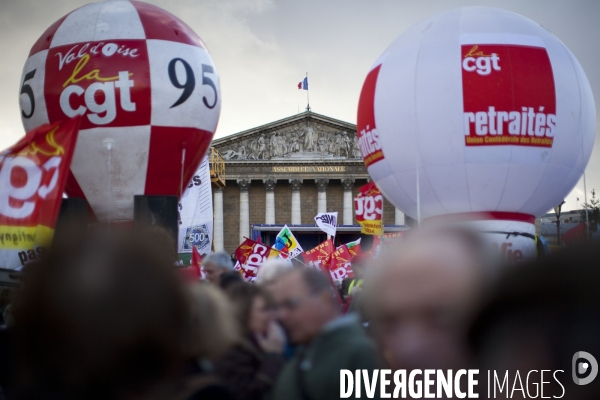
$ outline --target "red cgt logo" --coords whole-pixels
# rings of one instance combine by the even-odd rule
[[[468,44],[461,47],[461,54],[465,140],[466,146],[499,145],[511,145],[545,147],[552,147],[556,126],[556,96],[551,63],[545,48],[520,45],[492,44],[484,45]]]

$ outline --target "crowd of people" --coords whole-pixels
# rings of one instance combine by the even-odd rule
[[[543,387],[543,397],[585,400],[599,398],[598,381],[581,387],[571,380],[572,355],[581,350],[600,356],[600,272],[596,264],[600,257],[600,248],[588,246],[561,251],[527,265],[503,266],[487,251],[480,237],[469,230],[446,228],[415,229],[391,246],[387,246],[376,259],[357,257],[352,266],[357,276],[335,289],[325,273],[275,259],[262,264],[255,283],[243,282],[226,253],[210,253],[203,261],[207,281],[186,282],[173,265],[175,247],[167,233],[158,229],[141,232],[96,232],[54,245],[42,262],[25,268],[20,287],[1,290],[0,300],[0,399],[246,399],[325,400],[340,398],[340,370],[365,371],[368,375],[381,368],[395,371],[480,369],[479,381],[488,379],[483,371],[509,371],[508,387],[492,398],[527,398],[531,391],[515,392],[512,378],[517,370],[530,387],[529,370],[561,370],[565,373]],[[484,382],[478,398],[491,398]],[[375,390],[375,398],[386,398],[386,391]]]

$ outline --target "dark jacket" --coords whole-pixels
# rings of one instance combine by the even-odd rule
[[[380,368],[379,358],[375,346],[367,336],[354,315],[346,315],[331,322],[324,328],[321,334],[317,337],[305,348],[299,351],[294,357],[284,368],[269,398],[273,400],[330,400],[340,398],[340,369],[347,369],[353,371],[357,369],[367,369],[371,377],[374,369]],[[379,398],[378,390],[374,398]]]
[[[252,337],[248,337],[239,344],[235,346],[230,350],[220,359],[215,364],[215,371],[221,377],[223,381],[227,383],[227,387],[233,392],[236,399],[252,400],[257,399],[262,399],[265,393],[272,387],[281,371],[284,362],[282,355],[264,353]]]

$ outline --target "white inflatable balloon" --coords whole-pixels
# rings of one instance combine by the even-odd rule
[[[591,89],[583,69],[568,48],[553,35],[535,22],[512,12],[488,7],[466,7],[438,14],[418,23],[399,36],[377,60],[366,78],[359,100],[357,130],[360,149],[369,173],[383,193],[395,206],[414,218],[426,219],[444,215],[454,215],[469,219],[503,221],[502,231],[524,231],[535,234],[533,221],[563,200],[580,178],[591,156],[595,133],[595,107]],[[504,226],[511,221],[521,221],[515,226]]]

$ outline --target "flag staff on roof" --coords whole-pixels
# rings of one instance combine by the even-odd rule
[[[308,73],[306,73],[306,77],[301,81],[298,84],[298,89],[301,90],[306,90],[307,92],[307,104],[306,111],[310,111],[309,99],[308,78]]]

